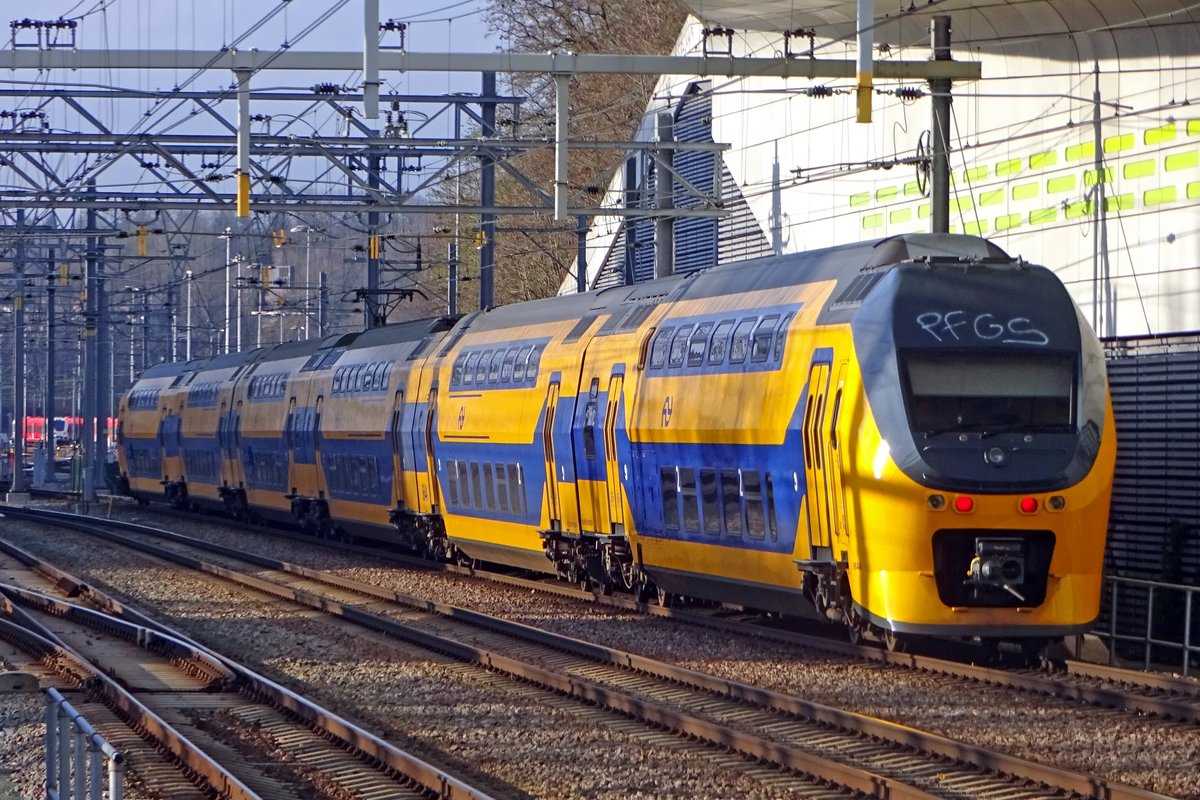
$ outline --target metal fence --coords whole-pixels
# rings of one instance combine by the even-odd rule
[[[50,688],[45,691],[47,700],[45,712],[46,800],[103,800],[123,800],[124,764],[123,755],[101,737],[74,707],[56,689]]]
[[[1108,616],[1107,630],[1097,629],[1093,632],[1109,646],[1109,664],[1115,663],[1118,651],[1140,650],[1144,669],[1148,669],[1154,664],[1169,666],[1178,663],[1183,676],[1188,676],[1192,660],[1200,661],[1200,645],[1192,635],[1193,622],[1200,619],[1200,612],[1193,611],[1193,602],[1200,591],[1200,587],[1180,584],[1110,576],[1105,579]],[[1138,631],[1119,632],[1118,620],[1129,620],[1131,606],[1144,623]],[[1123,613],[1120,605],[1124,598],[1127,611]]]

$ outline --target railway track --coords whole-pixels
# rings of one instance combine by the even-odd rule
[[[596,645],[572,640],[519,624],[395,592],[164,531],[119,522],[102,528],[51,515],[60,524],[97,535],[116,543],[350,620],[364,628],[394,636],[641,721],[646,725],[725,748],[780,770],[779,780],[795,772],[868,796],[1025,798],[1083,796],[1146,798],[1159,795],[1078,773],[1037,764],[926,733]],[[224,564],[213,563],[194,554],[198,550],[218,554]]]
[[[339,541],[335,544],[289,530],[216,518],[220,524],[316,545],[331,546],[341,552],[353,552],[413,568],[428,569],[489,580],[516,587],[594,603],[619,610],[659,617],[734,635],[751,634],[774,641],[901,668],[917,670],[1080,703],[1200,725],[1200,680],[1070,659],[1051,671],[1020,666],[992,666],[971,661],[984,654],[966,647],[963,658],[957,659],[912,652],[895,652],[870,644],[854,644],[819,633],[799,632],[760,615],[717,607],[665,606],[638,602],[629,596],[605,595],[576,588],[556,580],[533,579],[471,566],[438,563],[377,548]],[[178,514],[178,518],[196,521],[195,515]],[[175,512],[155,508],[154,512],[176,516]]]

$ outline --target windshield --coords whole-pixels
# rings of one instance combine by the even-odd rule
[[[955,354],[940,353],[936,355],[910,354],[904,357],[909,420],[914,431],[932,434],[953,431],[977,432],[983,434],[1013,431],[1034,432],[1073,432],[1074,361],[1071,357],[973,353]]]

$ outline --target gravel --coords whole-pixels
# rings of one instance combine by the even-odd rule
[[[516,620],[567,635],[937,733],[958,740],[1182,798],[1200,800],[1200,730],[1192,725],[1098,709],[871,662],[863,662],[748,636],[740,637],[470,578],[374,564],[365,556],[238,530],[223,530],[218,523],[158,517],[142,508],[123,512],[144,522],[397,590]],[[736,790],[720,782],[738,780],[737,773],[712,771],[705,760],[666,758],[612,729],[570,722],[570,714],[541,706],[534,715],[502,685],[463,686],[462,667],[429,659],[397,660],[394,648],[372,645],[369,633],[331,635],[307,620],[266,621],[272,603],[256,603],[225,589],[192,587],[192,580],[176,578],[170,591],[148,576],[156,570],[101,569],[97,576],[165,613],[197,625],[198,637],[222,648],[264,653],[264,663],[295,680],[294,686],[338,698],[357,717],[384,720],[389,736],[408,743],[423,742],[434,753],[468,769],[473,764],[542,796],[562,796],[565,785],[591,797],[672,796],[673,775],[684,774],[685,797],[752,795],[764,786],[743,780]],[[494,729],[515,713],[523,715],[521,742],[538,742],[529,757],[494,748]],[[582,768],[574,752],[593,747],[606,750],[608,760],[601,776]],[[61,547],[51,556],[73,571],[97,562],[97,552],[74,563]],[[218,604],[200,609],[192,602],[195,596],[213,597]],[[350,673],[361,675],[366,691],[347,687]],[[221,623],[230,617],[247,623],[233,630]]]

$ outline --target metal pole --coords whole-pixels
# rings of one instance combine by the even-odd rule
[[[193,274],[192,270],[187,270],[185,275],[186,285],[186,301],[187,307],[185,321],[186,334],[185,347],[185,357],[187,361],[192,361],[192,300]]]
[[[932,98],[931,197],[931,233],[945,233],[949,232],[949,157],[951,94],[951,79],[930,79],[930,86]],[[950,45],[951,32],[949,16],[934,16],[932,24],[933,30],[932,35],[933,61],[951,60]]]
[[[238,85],[237,163],[237,182],[236,217],[243,218],[250,216],[250,128],[251,123],[250,104],[250,81],[253,71],[245,69],[234,70]]]
[[[226,241],[225,266],[225,314],[224,353],[230,353],[231,331],[231,298],[232,284],[231,229],[226,227],[224,237]]]
[[[625,285],[633,285],[636,281],[636,265],[637,229],[635,219],[629,215],[623,218],[625,237],[625,252],[624,257],[625,279]],[[634,158],[630,158],[625,161],[624,178],[624,204],[626,209],[633,209],[639,207],[637,184],[637,163]]]
[[[367,293],[364,304],[366,329],[383,326],[385,320],[379,310],[380,270],[380,241],[379,237],[380,215],[378,211],[371,210],[367,213],[369,242],[367,266]],[[372,153],[368,158],[368,184],[372,190],[378,190],[380,183],[381,157]]]
[[[365,119],[378,119],[379,90],[380,85],[378,60],[379,54],[379,0],[364,0],[363,91],[363,114]]]
[[[104,485],[109,442],[113,434],[108,420],[113,417],[112,354],[112,332],[110,322],[110,300],[106,277],[106,238],[102,236],[98,238],[98,252],[95,275],[96,315],[97,324],[96,347],[96,362],[97,402],[96,447],[94,452],[93,467],[96,486]]]
[[[328,304],[329,300],[328,277],[326,271],[321,271],[319,279],[320,284],[318,300],[318,332],[321,337],[327,336],[329,327],[328,322]]]
[[[582,294],[587,291],[587,246],[588,218],[581,213],[577,218],[577,247],[576,286],[577,292]]]
[[[447,253],[449,271],[448,282],[448,314],[453,316],[458,314],[458,287],[459,277],[458,273],[459,267],[457,240],[452,239],[448,245],[448,255]]]
[[[306,248],[305,273],[304,280],[305,284],[304,293],[304,332],[306,341],[310,338],[311,296],[311,285],[310,281],[311,267],[311,228],[306,225]]]
[[[16,279],[13,298],[14,328],[13,344],[14,352],[14,390],[13,411],[15,432],[13,466],[13,473],[10,485],[10,497],[23,495],[26,490],[24,474],[26,435],[25,429],[26,411],[25,383],[24,379],[25,365],[24,297],[25,291],[24,263],[25,257],[24,226],[25,209],[17,209],[16,214],[18,232],[13,265]]]
[[[242,350],[242,290],[243,286],[242,279],[242,256],[239,254],[236,260],[237,268],[237,274],[235,280],[236,312],[236,318],[234,322],[236,325],[236,334],[235,339],[237,352]]]
[[[42,477],[46,483],[53,484],[55,480],[54,465],[55,446],[54,425],[56,414],[56,375],[57,371],[56,358],[57,343],[56,312],[56,285],[59,279],[57,273],[55,248],[49,247],[47,261],[49,281],[47,288],[47,330],[45,416],[47,420],[46,441],[47,457],[45,463],[45,473]]]
[[[673,274],[673,218],[664,215],[657,218],[655,222],[655,278],[667,277]],[[669,170],[663,165],[673,165],[672,150],[667,150],[658,154],[655,161],[656,169],[655,191],[656,207],[661,210],[673,208],[673,179]],[[659,142],[673,142],[673,115],[667,111],[657,114],[657,137]]]
[[[493,211],[483,211],[480,215],[480,309],[486,309],[494,306],[494,271],[496,215]],[[496,72],[483,72],[482,77],[481,134],[486,139],[496,135]],[[481,168],[480,183],[480,204],[482,208],[489,209],[495,206],[495,159],[489,155],[482,155],[480,159]]]
[[[565,219],[568,212],[568,152],[569,108],[570,86],[571,75],[567,73],[558,73],[553,76],[555,87],[556,110],[555,145],[554,210],[554,219]]]
[[[1094,259],[1092,326],[1099,336],[1115,336],[1115,327],[1112,323],[1111,316],[1109,270],[1107,231],[1106,173],[1104,164],[1103,131],[1101,112],[1100,68],[1097,60],[1094,65],[1094,97],[1093,118],[1095,187],[1093,201],[1093,214],[1098,235],[1093,237]]]
[[[45,757],[46,791],[48,797],[59,791],[57,777],[57,752],[58,746],[57,723],[59,712],[59,702],[54,696],[48,693],[44,717],[45,725]]]
[[[96,378],[99,368],[96,343],[97,324],[96,305],[97,295],[96,284],[98,240],[94,235],[89,235],[86,240],[84,288],[85,292],[83,358],[82,378],[83,382],[83,417],[81,450],[83,470],[83,480],[81,500],[81,511],[86,511],[89,503],[95,500],[94,472],[87,467],[93,460],[96,445],[97,397],[99,382]],[[86,229],[93,232],[97,226],[97,214],[93,207],[86,212]],[[89,182],[89,194],[94,193],[94,182]]]

